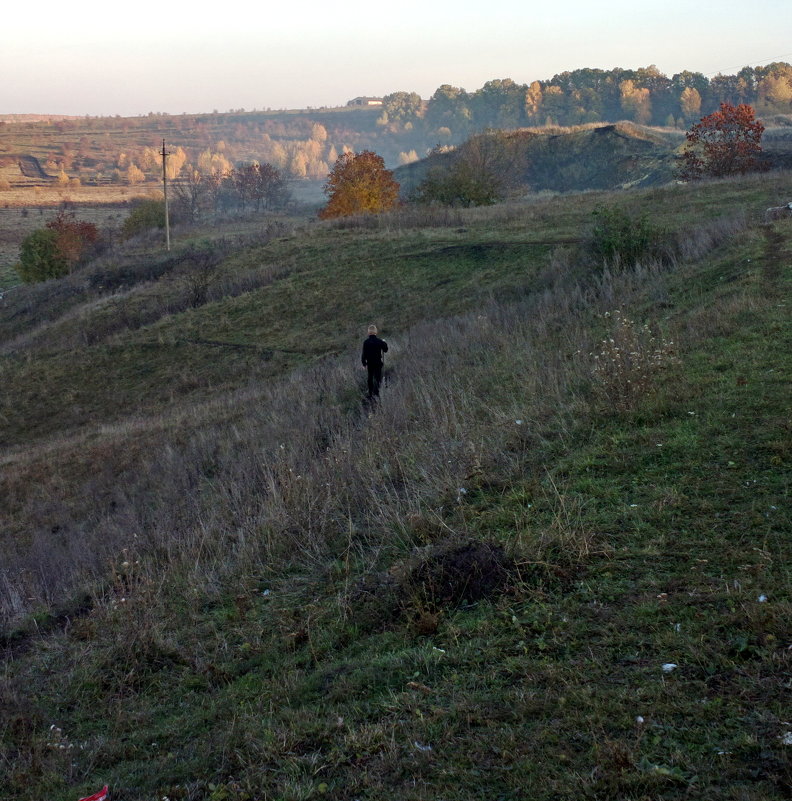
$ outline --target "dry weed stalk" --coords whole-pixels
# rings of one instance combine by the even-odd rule
[[[647,324],[639,325],[619,310],[604,314],[611,324],[610,335],[601,341],[596,352],[591,354],[594,361],[593,372],[597,388],[603,400],[610,408],[621,412],[631,410],[652,391],[656,384],[659,374],[669,366],[677,362],[673,343],[655,335]]]

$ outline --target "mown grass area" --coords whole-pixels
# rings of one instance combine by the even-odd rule
[[[134,531],[170,526],[170,538],[135,544],[113,560],[110,587],[46,636],[9,639],[0,696],[5,725],[0,728],[1,797],[72,799],[108,783],[118,799],[523,799],[783,799],[792,784],[789,706],[792,604],[789,485],[792,414],[789,403],[792,225],[750,226],[706,255],[680,264],[586,284],[574,259],[551,279],[506,249],[502,263],[489,252],[482,269],[471,254],[486,236],[506,241],[526,226],[519,217],[459,234],[465,256],[446,250],[449,231],[425,235],[322,230],[307,242],[306,262],[268,288],[224,301],[225,312],[249,337],[261,324],[253,300],[269,296],[270,309],[290,309],[301,333],[319,332],[342,349],[342,328],[322,330],[336,297],[359,286],[340,260],[331,265],[322,253],[353,253],[352,264],[368,259],[386,287],[398,260],[405,275],[403,298],[377,300],[399,346],[378,414],[362,415],[340,362],[320,364],[262,405],[252,379],[248,395],[214,408],[216,435],[199,406],[157,434],[176,454],[140,502],[150,513]],[[675,361],[658,368],[641,397],[622,411],[592,375],[593,356],[609,334],[617,307],[674,343]],[[508,577],[476,597],[477,561],[469,558],[455,574],[441,558],[454,544],[491,543]],[[766,205],[767,188],[751,180],[704,185],[694,204],[709,215],[720,191],[720,212]],[[187,330],[215,338],[232,333],[209,305],[155,323],[160,339]],[[172,494],[187,506],[157,523],[155,484],[179,469],[187,476]],[[668,226],[689,218],[676,189],[644,195]],[[556,205],[565,218],[552,230],[570,233],[601,196]],[[260,516],[265,495],[283,498],[284,519]],[[299,340],[291,330],[263,327],[280,345]],[[504,298],[485,304],[485,286]],[[332,314],[357,318],[339,302]],[[425,296],[432,277],[447,282]],[[338,501],[338,513],[323,510],[330,497]],[[40,627],[58,623],[42,612]]]

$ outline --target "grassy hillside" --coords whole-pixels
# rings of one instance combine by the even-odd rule
[[[514,175],[513,185],[535,191],[547,190],[568,192],[589,189],[599,190],[658,185],[669,182],[674,176],[674,151],[681,137],[672,132],[664,135],[657,131],[628,123],[589,125],[570,128],[524,130],[495,134],[503,138],[505,147],[512,151],[510,172]],[[426,159],[397,169],[396,174],[404,193],[409,194],[420,183],[432,167],[452,164],[458,156],[457,151],[433,153]]]
[[[685,140],[681,131],[643,126],[628,122],[610,124],[592,124],[562,128],[542,128],[500,132],[486,135],[501,138],[503,148],[510,153],[505,160],[511,177],[509,187],[514,195],[541,191],[568,192],[595,190],[627,189],[662,185],[674,180],[677,174],[676,158]],[[461,156],[458,149],[431,153],[428,157],[396,169],[395,173],[405,196],[409,196],[434,167],[449,167]],[[764,141],[764,159],[771,167],[788,169],[790,165],[790,137],[788,127],[780,127],[767,131]]]
[[[175,253],[119,252],[69,279],[12,293],[1,308],[3,565],[0,571],[4,656],[0,685],[0,798],[74,799],[107,783],[117,799],[506,799],[782,799],[791,783],[789,696],[791,631],[789,473],[792,424],[789,401],[792,221],[761,225],[763,209],[786,200],[787,173],[742,180],[575,196],[493,208],[272,228],[242,241],[216,237]],[[603,204],[625,206],[667,232],[664,261],[604,269],[584,257],[592,211]],[[357,350],[364,326],[374,319],[389,341],[388,384],[376,409],[362,402]]]

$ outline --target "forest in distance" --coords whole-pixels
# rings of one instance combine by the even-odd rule
[[[427,101],[414,92],[397,91],[376,99],[376,105],[287,111],[231,110],[225,113],[169,115],[151,112],[141,117],[79,117],[41,121],[0,122],[0,183],[16,184],[13,173],[20,153],[38,158],[49,180],[90,184],[133,184],[158,180],[160,165],[157,152],[164,137],[171,146],[170,169],[177,172],[185,165],[218,169],[252,160],[267,162],[293,178],[324,179],[338,156],[349,151],[375,150],[391,167],[416,161],[436,146],[456,145],[482,130],[576,125],[624,120],[682,131],[723,103],[751,105],[768,127],[790,125],[788,116],[792,111],[792,64],[775,62],[761,67],[744,67],[734,74],[709,76],[688,69],[668,77],[654,65],[637,69],[575,69],[524,85],[508,78],[490,80],[474,92],[443,83]]]

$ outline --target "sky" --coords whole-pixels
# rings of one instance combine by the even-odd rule
[[[558,72],[580,68],[636,68],[654,64],[669,76],[686,68],[712,75],[781,60],[792,61],[792,7],[788,0],[737,0],[639,3],[634,0],[570,0],[542,4],[524,0],[375,2],[295,0],[194,2],[137,0],[122,4],[93,0],[39,0],[31,8],[17,2],[3,12],[0,33],[0,114],[136,115],[151,112],[175,113],[338,106],[359,95],[379,96],[396,91],[413,91],[428,99],[442,83],[474,91],[493,78],[511,78],[520,83],[549,79]]]

